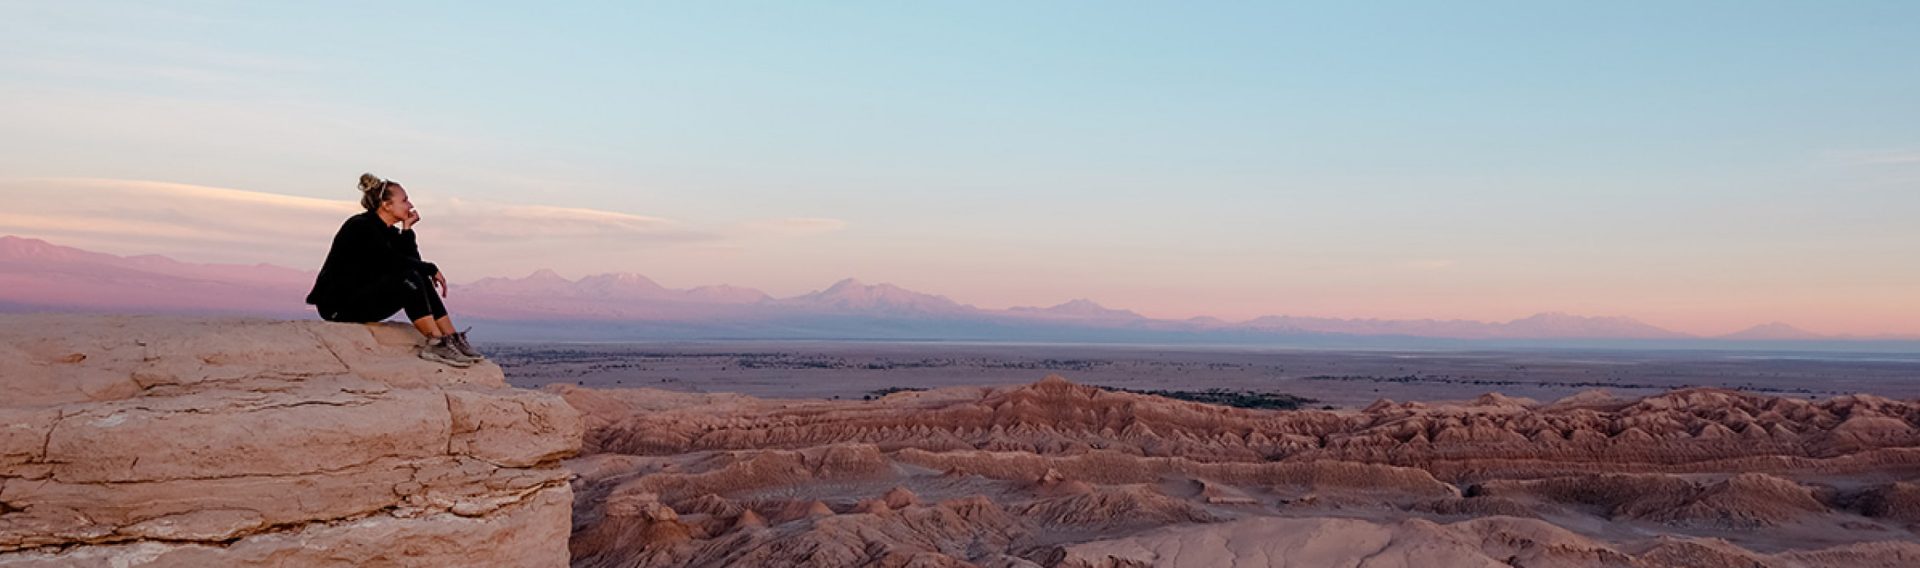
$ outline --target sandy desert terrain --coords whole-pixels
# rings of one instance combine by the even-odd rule
[[[1920,404],[1871,395],[1767,394],[1698,387],[1629,397],[1591,390],[1547,401],[1492,393],[1453,403],[1375,402],[1360,408],[1287,410],[1243,409],[1095,388],[1041,369],[1007,369],[993,376],[1031,376],[1025,385],[949,387],[894,393],[871,400],[774,398],[642,388],[591,388],[555,381],[545,387],[583,412],[588,430],[583,455],[567,463],[576,474],[572,553],[574,566],[1238,566],[1920,566]],[[1359,395],[1333,396],[1334,390],[1375,383],[1293,380],[1325,391],[1298,391],[1350,405]],[[804,387],[809,392],[859,392],[870,379]],[[1762,381],[1738,375],[1751,367],[1732,363],[1690,372],[1728,372],[1727,381]],[[1383,388],[1459,388],[1383,381]],[[1293,361],[1290,373],[1326,372]],[[1259,380],[1259,371],[1237,370],[1243,380]]]

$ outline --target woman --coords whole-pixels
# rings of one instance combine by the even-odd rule
[[[359,182],[364,212],[347,219],[334,238],[330,250],[306,302],[316,306],[321,317],[327,321],[368,323],[382,321],[403,310],[428,341],[419,354],[420,358],[461,368],[485,359],[467,343],[465,332],[457,332],[440,297],[447,293],[447,279],[434,264],[421,260],[412,227],[421,220],[401,184],[364,173]]]

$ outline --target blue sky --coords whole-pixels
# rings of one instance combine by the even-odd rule
[[[1278,314],[1501,319],[1550,310],[1622,315],[1707,333],[1778,319],[1829,332],[1920,331],[1915,211],[1920,211],[1920,4],[1899,2],[1345,3],[1317,4],[1026,3],[332,4],[209,2],[169,3],[0,3],[0,172],[20,188],[74,179],[151,181],[350,201],[352,176],[373,170],[413,187],[431,226],[437,200],[555,207],[642,216],[712,239],[607,238],[606,242],[441,243],[469,278],[553,267],[568,275],[639,271],[675,287],[723,282],[797,294],[848,275],[932,291],[988,307],[1088,298],[1162,317]],[[123,253],[161,252],[192,259],[310,264],[323,252],[296,240],[266,248],[161,240],[124,226],[73,227],[0,219],[0,230]]]

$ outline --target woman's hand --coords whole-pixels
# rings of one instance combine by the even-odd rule
[[[402,220],[402,230],[409,230],[421,220],[421,217],[417,209],[413,209],[408,211],[408,216]]]
[[[441,272],[436,272],[432,277],[433,284],[440,289],[440,293],[443,298],[448,296],[449,285],[443,273]]]

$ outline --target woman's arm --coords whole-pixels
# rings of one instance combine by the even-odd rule
[[[403,264],[407,267],[429,276],[439,272],[437,266],[432,263],[421,260],[421,256],[419,252],[415,233],[411,230],[403,230],[392,240],[392,248],[404,260]]]
[[[409,274],[415,272],[427,275],[435,274],[439,269],[432,264],[420,260],[414,233],[410,230],[395,233],[394,229],[381,223],[375,218],[356,224],[350,238],[357,252],[356,256],[386,272],[398,274]]]
[[[418,251],[417,238],[412,227],[420,221],[421,217],[417,209],[409,211],[409,217],[402,220],[400,234],[405,242],[404,251],[409,257],[419,262],[421,266],[420,271],[424,274],[429,275],[433,283],[439,290],[442,297],[448,297],[449,286],[443,273],[432,263],[420,260],[421,256]]]

